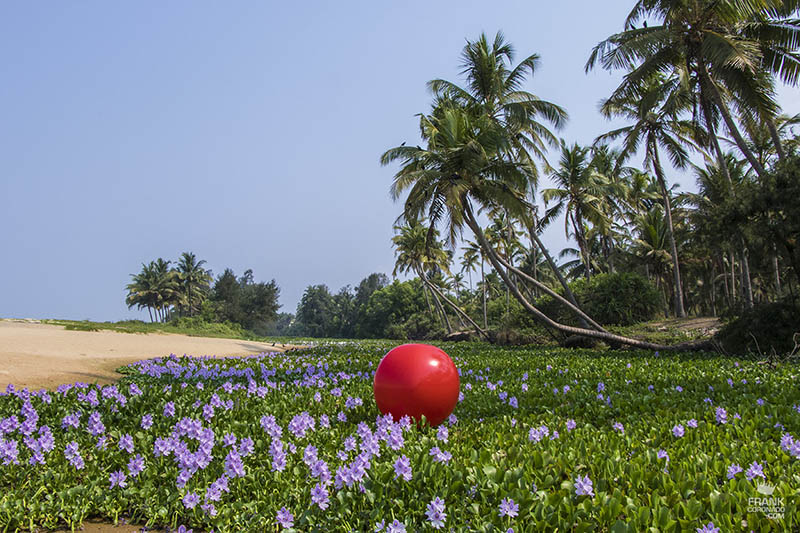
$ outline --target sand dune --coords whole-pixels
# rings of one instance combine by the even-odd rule
[[[1,320],[0,325],[0,390],[4,390],[9,382],[18,388],[26,387],[34,389],[43,388],[53,389],[60,384],[81,381],[87,382],[110,383],[122,377],[114,369],[139,360],[176,354],[220,356],[251,354],[272,351],[282,351],[293,346],[232,339],[209,338],[170,334],[133,334],[108,331],[67,331],[61,326],[17,321]]]

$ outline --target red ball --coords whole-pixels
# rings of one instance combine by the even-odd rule
[[[381,361],[375,374],[373,386],[375,400],[382,414],[391,414],[395,422],[406,414],[418,422],[423,414],[431,426],[437,426],[451,414],[458,400],[460,385],[459,374],[453,362],[445,352],[434,346],[423,344],[405,344],[390,350]]]

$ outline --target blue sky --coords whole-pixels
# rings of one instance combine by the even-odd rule
[[[394,168],[381,168],[377,159],[388,147],[418,140],[416,113],[428,110],[430,99],[424,84],[432,78],[458,79],[459,53],[466,39],[502,30],[521,56],[541,54],[541,67],[527,89],[567,108],[571,122],[559,135],[586,144],[611,127],[597,112],[597,102],[615,87],[620,75],[599,71],[585,75],[582,69],[592,45],[620,28],[630,2],[567,1],[525,2],[203,2],[15,2],[0,6],[0,217],[0,317],[46,317],[109,320],[146,316],[124,306],[125,286],[141,264],[157,257],[174,260],[184,251],[194,251],[217,275],[228,266],[239,274],[251,267],[256,279],[276,279],[282,291],[283,310],[293,312],[307,284],[325,283],[334,290],[376,271],[390,273],[393,267],[392,225],[401,208],[387,194]],[[779,98],[787,112],[800,113],[800,91],[783,89]],[[564,247],[563,224],[553,224],[544,239],[555,251]],[[672,175],[684,190],[693,188],[692,176]]]

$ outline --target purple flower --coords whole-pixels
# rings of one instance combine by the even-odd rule
[[[226,457],[225,462],[225,473],[230,477],[244,477],[246,474],[241,458],[238,452],[234,450],[231,450]]]
[[[742,472],[742,469],[738,464],[734,463],[729,466],[727,473],[727,478],[729,479],[733,479],[738,473]]]
[[[437,430],[437,439],[446,443],[448,442],[449,436],[449,432],[447,427],[442,425]]]
[[[90,415],[87,425],[88,430],[92,436],[98,436],[104,433],[105,427],[101,419],[101,415],[97,411],[93,411]]]
[[[709,522],[709,523],[701,528],[696,528],[696,533],[720,533],[720,529],[714,526],[713,522]]]
[[[603,382],[599,382],[597,386],[597,393],[602,392],[605,390],[605,386]]]
[[[669,462],[669,456],[667,452],[665,450],[661,449],[657,452],[657,455],[658,459],[666,459],[666,462]]]
[[[125,434],[121,436],[118,446],[120,450],[126,451],[130,454],[132,454],[134,450],[134,445],[132,436],[129,434]]]
[[[437,447],[434,447],[430,450],[429,455],[433,456],[435,462],[443,463],[447,463],[452,457],[451,453],[444,451],[444,452]]]
[[[499,511],[500,517],[508,516],[508,517],[512,518],[517,516],[519,510],[519,506],[515,503],[513,499],[509,498],[504,498],[501,502],[499,506]]]
[[[401,455],[394,464],[395,478],[402,476],[405,481],[410,481],[412,478],[412,471],[409,458],[405,455]]]
[[[189,492],[183,497],[182,501],[186,509],[194,509],[200,501],[200,497],[194,492]]]
[[[237,439],[236,436],[232,433],[228,433],[223,436],[223,446],[226,447],[230,447],[236,444]]]
[[[685,432],[685,431],[684,427],[680,424],[678,424],[673,427],[672,432],[674,436],[679,438],[684,436]]]
[[[175,406],[174,402],[170,401],[165,404],[163,411],[163,415],[164,417],[168,417],[170,418],[175,416]]]
[[[131,477],[135,477],[145,469],[144,461],[143,457],[139,454],[138,454],[129,460],[128,469]]]
[[[152,428],[153,420],[153,415],[151,414],[147,414],[142,417],[141,421],[141,425],[142,429],[148,430],[151,426]]]
[[[573,419],[568,419],[566,425],[567,429],[570,433],[576,427],[576,423]]]
[[[277,522],[284,528],[290,528],[294,525],[293,519],[293,515],[286,507],[282,507],[278,512],[276,518]]]
[[[717,423],[721,424],[725,424],[728,422],[727,417],[727,412],[724,408],[720,407],[717,407],[715,413]]]
[[[317,483],[311,491],[312,502],[318,505],[321,510],[325,510],[329,505],[329,495],[327,490],[322,483]]]
[[[693,419],[691,419],[687,422],[687,426],[693,428],[697,428],[698,426],[698,424],[697,420]]]
[[[578,475],[574,481],[576,495],[579,496],[583,495],[594,496],[593,489],[593,484],[591,479],[586,475],[583,479]]]
[[[110,488],[112,489],[116,486],[123,488],[127,486],[125,473],[121,471],[116,471],[111,474],[109,478],[110,482]]]
[[[388,525],[386,529],[387,533],[406,533],[406,528],[404,524],[395,519],[392,523]]]
[[[745,473],[745,475],[748,480],[752,480],[756,477],[760,477],[765,480],[765,476],[763,470],[763,466],[758,463],[754,461]]]
[[[61,428],[66,429],[69,427],[78,428],[80,424],[80,413],[74,413],[66,416],[62,419]],[[2,428],[0,428],[0,433],[2,433]]]
[[[444,512],[445,504],[441,498],[435,497],[427,506],[425,513],[431,526],[436,529],[439,529],[443,527],[446,519],[446,513]]]
[[[624,427],[622,423],[618,422],[615,422],[612,427],[616,430],[622,434],[624,434]]]

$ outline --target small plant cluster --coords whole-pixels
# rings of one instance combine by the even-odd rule
[[[126,377],[116,385],[65,384],[50,392],[9,389],[0,397],[0,527],[5,530],[66,527],[75,529],[89,517],[206,531],[528,531],[555,530],[594,531],[784,531],[798,528],[796,496],[800,483],[800,392],[797,388],[797,368],[788,364],[772,369],[750,362],[738,362],[716,356],[641,352],[618,353],[555,349],[503,349],[482,344],[443,344],[461,372],[461,395],[453,416],[436,428],[379,415],[372,396],[372,377],[389,344],[363,342],[320,346],[300,351],[218,359],[173,356],[139,362],[126,368]],[[763,484],[774,488],[771,498],[783,500],[782,514],[768,516],[748,504]]]

